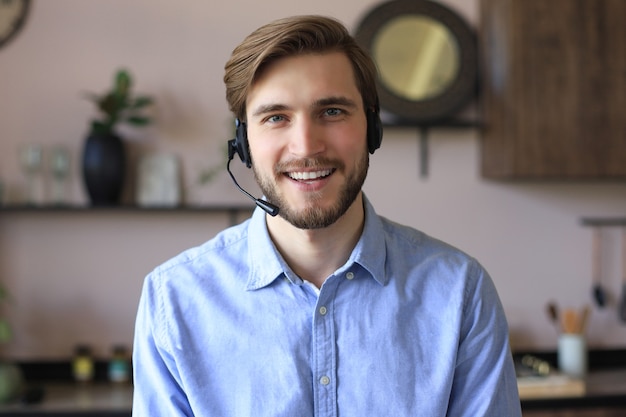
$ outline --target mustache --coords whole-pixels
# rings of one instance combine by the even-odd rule
[[[288,171],[293,171],[303,169],[325,169],[329,168],[342,169],[346,166],[341,160],[322,157],[316,158],[303,158],[280,162],[275,165],[274,170],[277,173],[282,173]]]

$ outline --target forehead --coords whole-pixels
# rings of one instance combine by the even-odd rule
[[[248,111],[261,101],[265,105],[272,101],[280,102],[284,101],[317,100],[326,96],[345,96],[360,103],[361,95],[358,89],[352,65],[347,56],[341,52],[330,52],[317,54],[310,53],[280,58],[269,63],[257,74],[248,94],[246,105]]]

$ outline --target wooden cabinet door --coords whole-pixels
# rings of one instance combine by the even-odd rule
[[[480,46],[482,67],[482,93],[485,123],[482,146],[482,172],[484,177],[498,179],[625,179],[626,172],[626,0],[481,0]]]

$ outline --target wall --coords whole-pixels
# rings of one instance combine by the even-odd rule
[[[365,12],[378,2],[321,0],[308,4],[284,0],[268,3],[146,0],[35,1],[27,25],[17,39],[0,50],[0,176],[8,187],[7,200],[18,201],[25,184],[17,160],[17,149],[22,143],[64,144],[71,148],[75,163],[69,191],[71,202],[86,202],[77,166],[89,119],[94,115],[92,105],[80,96],[86,91],[100,92],[109,87],[114,70],[125,65],[137,78],[136,90],[154,95],[158,103],[154,111],[157,123],[147,130],[127,132],[132,156],[150,150],[175,153],[183,160],[186,200],[189,204],[246,203],[222,173],[209,186],[197,184],[198,172],[221,162],[225,140],[232,135],[231,119],[225,104],[222,82],[223,65],[233,47],[254,28],[277,17],[307,13],[332,14],[353,29]],[[580,307],[591,302],[591,231],[580,225],[580,216],[617,216],[626,213],[626,188],[624,184],[493,183],[479,176],[480,133],[475,130],[432,130],[430,137],[430,175],[419,177],[417,130],[390,128],[385,131],[383,146],[372,158],[366,192],[382,215],[411,225],[451,243],[479,258],[494,278],[511,326],[515,348],[554,348],[557,334],[545,315],[545,303],[553,298],[562,306]],[[78,342],[91,343],[99,355],[106,355],[113,343],[131,344],[135,311],[144,275],[159,262],[185,248],[208,239],[229,223],[227,215],[114,213],[0,213],[0,279],[13,295],[8,313],[16,332],[7,354],[20,358],[66,358]],[[626,327],[619,322],[613,305],[605,310],[593,309],[589,337],[592,347],[614,347],[626,345]],[[615,299],[620,291],[619,232],[612,229],[605,232],[604,282]],[[474,24],[478,15],[478,0],[447,0]],[[255,190],[250,174],[237,163],[236,171],[242,183]]]

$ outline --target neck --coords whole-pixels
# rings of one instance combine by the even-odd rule
[[[310,230],[298,229],[279,216],[275,217],[266,216],[269,233],[275,245],[292,270],[301,278],[311,282],[319,288],[327,277],[346,262],[359,239],[362,232],[364,221],[364,211],[362,195],[360,193],[351,206],[337,222],[327,228]]]

